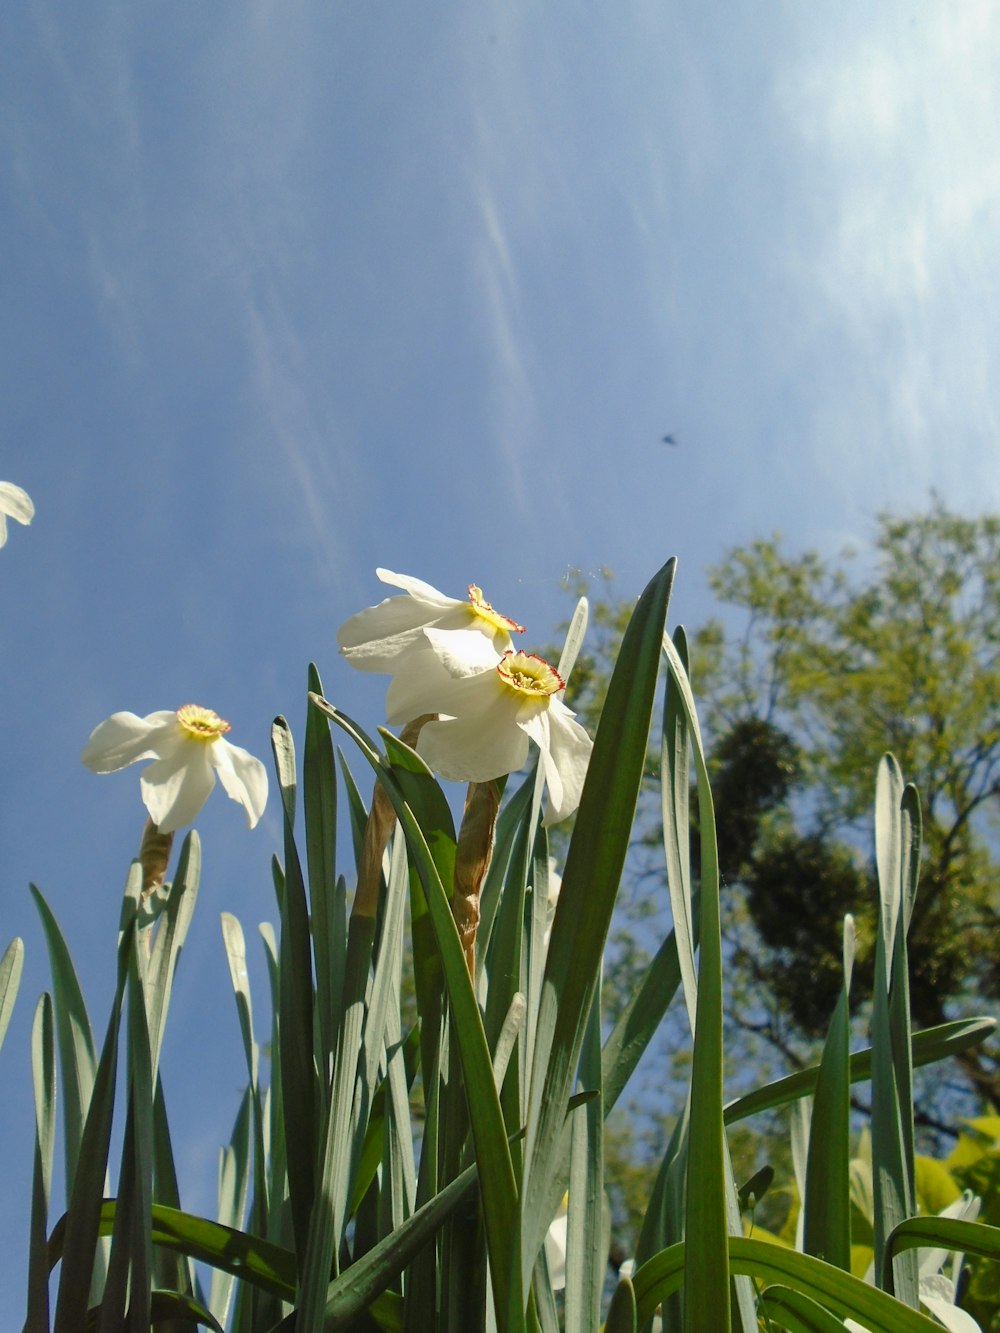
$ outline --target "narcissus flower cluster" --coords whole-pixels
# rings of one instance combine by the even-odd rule
[[[105,720],[92,733],[82,755],[83,763],[96,773],[111,773],[147,758],[154,761],[141,775],[142,798],[152,821],[164,835],[194,821],[218,780],[229,796],[243,806],[251,829],[258,822],[267,801],[268,783],[264,765],[245,750],[223,739],[231,726],[211,710],[195,705],[186,705],[174,711],[158,711],[141,718],[130,712],[117,712]]]
[[[424,714],[438,715],[422,727],[416,748],[430,768],[449,780],[481,783],[514,772],[526,763],[531,740],[538,748],[549,797],[546,824],[561,821],[577,808],[593,743],[561,699],[565,684],[554,667],[536,655],[516,649],[511,636],[525,628],[493,608],[477,585],[469,585],[467,601],[450,598],[420,580],[378,569],[380,580],[404,591],[348,619],[337,634],[342,653],[354,667],[391,675],[386,710],[391,725],[400,725]]]

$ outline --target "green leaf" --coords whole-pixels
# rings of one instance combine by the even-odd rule
[[[914,1182],[914,1142],[906,939],[913,888],[910,877],[919,863],[919,808],[915,806],[912,788],[904,788],[902,775],[893,756],[886,754],[880,763],[876,790],[875,837],[881,914],[876,946],[872,1023],[872,1133],[875,1272],[881,1277],[888,1234],[903,1220],[916,1212]],[[894,1287],[900,1299],[915,1309],[918,1305],[918,1267],[914,1255],[893,1261]]]
[[[855,949],[854,919],[847,917],[844,924],[844,967],[843,984],[823,1050],[811,1119],[807,1160],[804,1211],[804,1251],[848,1271],[851,1267],[850,1132],[849,1058],[850,1024],[849,996]]]
[[[661,805],[667,881],[674,926],[675,947],[691,1030],[695,1032],[697,1003],[697,971],[695,961],[695,934],[690,873],[690,848],[691,826],[689,803],[690,787],[689,754],[691,742],[690,729],[678,688],[668,673],[666,685],[661,741]],[[674,634],[674,644],[681,667],[687,674],[689,667],[687,640],[683,628],[679,627]]]
[[[284,888],[281,903],[279,982],[279,1044],[290,1202],[297,1251],[304,1263],[314,1194],[314,1174],[317,1150],[316,1115],[319,1102],[314,1075],[312,962],[308,906],[294,832],[296,777],[294,747],[288,723],[280,716],[272,726],[272,745],[284,813]],[[325,1086],[320,1086],[320,1096],[325,1097]]]
[[[775,1284],[766,1288],[761,1294],[761,1308],[769,1326],[774,1323],[795,1333],[843,1333],[845,1327],[842,1321],[809,1297],[793,1288],[779,1284]]]
[[[155,1080],[175,969],[185,941],[197,898],[201,866],[201,847],[197,832],[192,829],[184,839],[174,880],[171,886],[165,909],[160,915],[147,974],[147,999],[153,1076]]]
[[[412,860],[419,874],[437,944],[454,1019],[453,1030],[458,1042],[475,1145],[485,1226],[493,1265],[491,1269],[498,1317],[511,1333],[518,1333],[525,1325],[520,1293],[517,1199],[509,1146],[492,1074],[491,1061],[480,1014],[450,906],[435,860],[403,791],[396,769],[391,767],[357,725],[322,698],[311,695],[312,701],[354,739],[389,797],[405,835]],[[405,760],[418,773],[427,768],[412,750]],[[397,742],[394,756],[406,749]],[[510,1269],[503,1261],[505,1255],[510,1259]]]
[[[29,885],[42,923],[52,972],[54,1010],[62,1089],[62,1109],[66,1186],[70,1191],[74,1182],[79,1148],[97,1069],[97,1059],[91,1025],[73,961],[61,930],[41,891],[35,885]]]
[[[792,1288],[841,1316],[854,1318],[874,1333],[940,1333],[940,1325],[886,1293],[845,1272],[814,1257],[802,1254],[790,1248],[751,1238],[730,1236],[728,1242],[731,1272],[750,1276],[757,1282],[782,1284]],[[685,1244],[681,1242],[651,1258],[633,1276],[640,1327],[650,1318],[660,1302],[683,1285]]]
[[[13,1010],[22,974],[24,958],[24,946],[21,938],[15,937],[8,946],[0,960],[0,1048],[3,1043]]]
[[[995,1261],[1000,1260],[1000,1228],[983,1223],[935,1216],[910,1218],[899,1224],[890,1235],[886,1247],[885,1286],[890,1291],[890,1262],[893,1256],[916,1247],[941,1248]]]
[[[382,1240],[353,1264],[328,1287],[324,1333],[344,1327],[382,1293],[434,1234],[475,1185],[477,1177],[477,1167],[469,1168],[419,1209],[398,1229]]]
[[[564,1124],[607,933],[626,856],[645,759],[659,663],[659,648],[675,567],[673,559],[648,584],[629,622],[608,690],[569,847],[548,950],[538,1014],[529,1093],[523,1191],[522,1275],[526,1285],[551,1218],[550,1205],[562,1161]]]
[[[134,860],[129,872],[122,908],[117,957],[117,983],[111,1013],[83,1129],[65,1224],[66,1246],[59,1281],[53,1333],[76,1333],[81,1328],[90,1303],[89,1294],[95,1273],[101,1207],[106,1177],[117,1078],[118,1042],[122,1005],[128,970],[128,960],[135,943],[135,919],[142,886],[142,865]]]
[[[593,1095],[586,1104],[571,1112],[570,1179],[567,1234],[565,1321],[565,1333],[589,1333],[598,1326],[608,1256],[609,1226],[605,1225],[603,1126],[604,1110],[601,1083],[601,988],[599,983],[593,998],[590,1018],[581,1055],[580,1077]]]
[[[220,1154],[218,1181],[217,1221],[221,1225],[235,1229],[240,1229],[244,1217],[250,1176],[250,1126],[252,1114],[251,1090],[248,1086],[242,1097],[228,1146]],[[226,1323],[235,1283],[233,1275],[213,1268],[208,1305],[220,1325]]]
[[[564,682],[568,682],[580,652],[586,632],[589,613],[589,604],[586,597],[581,597],[578,601],[571,619],[557,667],[558,673]]]
[[[633,992],[604,1045],[602,1063],[606,1115],[616,1103],[673,999],[681,982],[675,931],[670,932],[647,967],[639,984]],[[699,915],[699,900],[696,894],[693,908],[695,925]]]
[[[695,705],[681,655],[666,634],[662,643],[679,708],[684,715],[694,756],[697,781],[701,854],[701,887],[699,936],[700,958],[697,988],[697,1006],[690,1091],[690,1121],[686,1188],[684,1316],[686,1333],[727,1333],[731,1326],[730,1296],[727,1270],[727,1198],[731,1192],[735,1212],[735,1193],[729,1168],[723,1121],[723,1069],[722,1046],[723,995],[718,855],[713,801]]]
[[[159,1324],[177,1321],[206,1326],[220,1333],[224,1333],[222,1326],[206,1307],[189,1295],[175,1291],[155,1289],[151,1292],[150,1309],[151,1326],[154,1328]]]
[[[612,1299],[603,1333],[637,1333],[637,1311],[634,1287],[628,1277],[622,1277],[619,1282]]]
[[[54,1153],[56,1116],[55,1043],[51,996],[44,992],[37,1004],[33,1021],[31,1041],[35,1115],[35,1141],[29,1245],[27,1310],[24,1333],[49,1333],[49,1273],[47,1249],[47,1224]]]
[[[338,1039],[334,1072],[322,1127],[320,1167],[305,1256],[298,1307],[304,1331],[318,1328],[332,1263],[336,1264],[348,1220],[347,1211],[357,1153],[353,1131],[355,1090],[359,1075],[359,1055],[364,1041],[365,999],[376,922],[374,918],[353,913],[350,921],[343,989],[342,1024]]]
[[[994,1034],[998,1021],[992,1018],[976,1018],[951,1021],[912,1034],[912,1055],[914,1068],[938,1062],[984,1042]],[[730,1125],[755,1114],[782,1106],[814,1092],[820,1067],[814,1064],[735,1099],[725,1107],[725,1122]],[[850,1083],[867,1082],[871,1077],[872,1049],[866,1048],[850,1056]]]
[[[181,1211],[154,1203],[152,1213],[152,1243],[177,1250],[196,1260],[229,1272],[285,1300],[294,1300],[296,1285],[295,1255],[258,1237]],[[53,1230],[49,1242],[49,1266],[52,1270],[67,1251],[67,1219],[64,1215]],[[102,1200],[98,1216],[100,1235],[109,1235],[113,1227],[117,1210],[117,1200]]]
[[[305,834],[316,980],[317,1036],[320,1069],[326,1070],[332,1061],[340,1019],[341,989],[335,980],[342,977],[346,955],[346,926],[343,902],[337,892],[336,855],[337,821],[337,788],[334,752],[328,720],[314,709],[308,707],[303,766]],[[315,665],[309,664],[308,689],[322,695],[322,683]]]

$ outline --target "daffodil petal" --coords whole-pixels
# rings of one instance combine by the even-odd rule
[[[398,574],[383,568],[378,568],[375,573],[380,580],[390,586],[401,588],[413,598],[440,609],[446,609],[453,606],[463,604],[456,599],[448,597],[428,583],[414,577]]]
[[[979,1323],[967,1312],[956,1307],[952,1301],[932,1295],[925,1295],[921,1282],[920,1301],[951,1333],[983,1333]]]
[[[585,729],[575,721],[571,712],[558,699],[552,698],[547,709],[519,719],[519,726],[538,744],[549,796],[548,807],[544,823],[549,826],[568,817],[578,807],[592,749],[592,741]]]
[[[501,657],[494,644],[495,628],[480,620],[481,627],[448,629],[437,626],[424,628],[423,634],[438,660],[450,676],[460,678],[491,670],[496,667]],[[505,635],[506,643],[510,643],[510,635]]]
[[[199,740],[176,748],[173,754],[152,764],[143,771],[140,782],[143,800],[152,820],[164,834],[194,821],[215,785],[215,775],[207,752],[209,747]]]
[[[406,670],[395,675],[387,694],[387,718],[391,725],[400,725],[424,713],[439,713],[450,717],[478,714],[501,702],[507,703],[507,715],[512,723],[515,717],[514,700],[505,700],[502,685],[494,670],[466,675],[459,678],[450,675],[428,644],[424,651],[416,650],[407,661]]]
[[[247,751],[220,738],[209,747],[209,756],[222,786],[230,797],[241,804],[246,811],[249,827],[254,828],[261,816],[266,804],[268,792],[268,781],[265,766]]]
[[[176,714],[164,711],[153,713],[142,719],[130,712],[119,712],[112,715],[94,729],[83,751],[82,762],[93,771],[99,773],[115,772],[137,761],[148,758],[163,758],[162,741],[171,724],[176,725]]]
[[[568,1219],[566,1211],[562,1210],[556,1216],[547,1231],[544,1244],[546,1263],[551,1284],[553,1290],[565,1289],[566,1283],[566,1259],[568,1228]]]
[[[443,711],[438,705],[442,698],[447,699],[453,680],[427,644],[423,650],[417,649],[408,657],[407,669],[392,676],[386,695],[386,717],[390,726],[401,726],[423,714]]]
[[[35,513],[35,507],[28,494],[20,487],[8,482],[0,482],[0,513],[12,517],[21,524],[29,525]]]
[[[433,770],[449,780],[468,782],[490,780],[520,769],[528,757],[528,738],[517,724],[507,701],[499,697],[491,709],[480,710],[463,717],[455,717],[425,724],[418,739],[417,750]]]

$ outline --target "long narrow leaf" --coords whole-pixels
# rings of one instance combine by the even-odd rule
[[[690,775],[689,766],[690,730],[678,687],[668,674],[661,737],[661,805],[667,881],[674,926],[674,939],[691,1032],[696,1030],[697,992],[697,974],[695,960],[695,936],[690,873],[690,813],[689,809]],[[673,640],[679,662],[687,674],[689,666],[687,640],[682,627],[675,631]]]
[[[3,1043],[13,1010],[22,974],[24,958],[24,943],[19,937],[15,937],[8,946],[0,960],[0,1048]]]
[[[59,1282],[53,1333],[77,1333],[83,1325],[95,1270],[102,1200],[106,1175],[117,1077],[118,1043],[122,1003],[127,977],[128,959],[135,942],[134,923],[142,885],[142,865],[134,860],[130,869],[123,903],[117,962],[117,983],[110,1017],[83,1130],[65,1225],[66,1242]]]
[[[855,929],[853,919],[849,915],[844,922],[843,983],[823,1051],[812,1112],[806,1169],[806,1184],[803,1205],[805,1251],[848,1271],[851,1267],[850,1196],[850,1140],[849,1056],[850,1022],[849,999],[855,949]]]
[[[171,885],[165,911],[161,913],[147,975],[147,1000],[153,1077],[155,1081],[175,970],[180,952],[184,945],[197,898],[201,866],[201,847],[197,831],[191,830],[184,840],[175,877]]]
[[[316,974],[317,1044],[320,1069],[327,1071],[334,1052],[339,1021],[341,990],[335,981],[342,976],[346,952],[346,926],[343,903],[338,895],[335,862],[337,830],[337,792],[335,758],[328,720],[310,707],[307,711],[303,771],[303,801],[312,934]],[[316,665],[310,664],[308,672],[308,689],[319,694],[324,693]]]
[[[35,1140],[31,1216],[30,1220],[27,1311],[23,1333],[49,1333],[49,1272],[47,1250],[47,1224],[51,1187],[56,1123],[55,1044],[51,996],[44,992],[37,1004],[32,1027],[32,1067],[35,1113]]]
[[[921,1067],[938,1062],[983,1043],[996,1032],[997,1020],[984,1017],[952,1021],[911,1034],[913,1067]],[[814,1092],[820,1067],[814,1064],[735,1099],[725,1107],[725,1120],[727,1124],[735,1123],[750,1116],[782,1106]],[[852,1084],[870,1080],[872,1070],[872,1049],[866,1048],[853,1054],[850,1059],[850,1080]]]
[[[995,1261],[1000,1260],[1000,1228],[980,1222],[934,1216],[910,1218],[901,1223],[890,1236],[886,1248],[886,1273],[888,1290],[889,1262],[895,1255],[918,1247],[941,1248]]]
[[[550,1221],[550,1201],[561,1162],[564,1121],[597,980],[600,961],[627,851],[644,766],[659,663],[659,647],[676,564],[671,559],[646,587],[629,622],[604,704],[567,858],[550,940],[539,1007],[529,1095],[523,1193],[522,1277],[526,1284]]]
[[[279,1048],[286,1136],[288,1178],[296,1251],[304,1262],[313,1201],[316,1152],[317,1091],[314,1074],[312,962],[306,894],[294,833],[296,778],[294,748],[288,723],[279,716],[272,726],[272,744],[284,816],[284,890],[281,903],[282,927],[280,934]]]
[[[454,1031],[459,1044],[476,1151],[485,1226],[494,1263],[492,1272],[497,1309],[503,1313],[509,1333],[517,1333],[524,1326],[516,1248],[518,1229],[516,1191],[507,1136],[493,1080],[490,1056],[480,1015],[447,896],[431,852],[403,792],[397,772],[409,771],[421,778],[428,771],[418,756],[398,743],[392,749],[409,767],[389,767],[369,740],[352,721],[321,698],[312,695],[314,705],[326,713],[354,739],[389,796],[405,834],[410,852],[420,877],[437,942],[454,1019]],[[501,1260],[506,1253],[512,1259],[509,1270]]]
[[[60,928],[41,891],[34,885],[29,885],[42,922],[53,980],[53,1000],[60,1068],[66,1189],[72,1189],[83,1128],[91,1098],[97,1069],[97,1059],[91,1024],[72,958]]]
[[[217,1223],[154,1203],[152,1210],[152,1239],[154,1244],[176,1249],[194,1259],[230,1272],[287,1301],[295,1295],[296,1271],[294,1254],[259,1237],[225,1227]],[[67,1252],[67,1219],[63,1217],[53,1230],[49,1244],[49,1264],[52,1269]],[[109,1235],[113,1227],[117,1208],[116,1200],[104,1200],[98,1212],[99,1234]]]
[[[875,1275],[881,1276],[888,1234],[901,1222],[915,1213],[914,1184],[912,1078],[910,1059],[909,1013],[905,934],[908,920],[909,870],[911,855],[912,801],[906,800],[902,776],[895,759],[887,753],[879,765],[876,793],[875,830],[881,924],[876,936],[875,973],[872,1018],[872,1125]],[[899,1298],[914,1309],[918,1304],[918,1273],[915,1255],[904,1255],[893,1262],[894,1287]]]
[[[814,1300],[793,1288],[779,1284],[775,1284],[766,1288],[761,1294],[761,1305],[769,1326],[775,1324],[794,1333],[843,1333],[844,1325],[840,1319],[826,1310]]]
[[[684,1315],[686,1333],[728,1333],[731,1323],[726,1241],[730,1196],[734,1195],[724,1131],[722,1040],[723,996],[718,854],[713,803],[705,757],[694,702],[681,655],[669,637],[664,635],[663,648],[680,709],[684,714],[694,756],[697,781],[701,849],[701,884],[699,937],[700,957],[697,988],[697,1012],[692,1063],[686,1197]]]
[[[565,1325],[566,1333],[589,1333],[598,1326],[608,1253],[608,1234],[603,1222],[605,1214],[603,1125],[604,1111],[601,1083],[601,1034],[600,1030],[601,990],[599,984],[595,993],[581,1057],[581,1078],[586,1088],[595,1094],[587,1103],[571,1113],[570,1181],[567,1238]]]
[[[832,1265],[784,1246],[747,1237],[729,1236],[728,1244],[731,1272],[745,1274],[762,1283],[777,1283],[791,1287],[839,1315],[853,1317],[873,1333],[940,1333],[940,1325],[880,1290]],[[667,1296],[681,1287],[684,1274],[684,1243],[680,1243],[648,1260],[633,1276],[640,1327],[652,1316],[656,1307]]]

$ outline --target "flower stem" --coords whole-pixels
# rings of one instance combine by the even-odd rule
[[[390,801],[382,785],[376,780],[359,861],[357,886],[351,915],[375,917],[378,909],[383,854],[396,823],[396,817]],[[400,733],[400,740],[411,748],[415,747],[421,729],[425,723],[436,718],[437,714],[424,714],[409,722]]]
[[[475,944],[480,918],[480,890],[492,855],[496,823],[500,802],[500,790],[495,780],[469,784],[457,847],[452,908],[471,978],[475,976]]]
[[[168,865],[174,837],[173,832],[163,833],[148,817],[143,830],[138,858],[143,866],[143,897],[147,896],[162,885]]]

